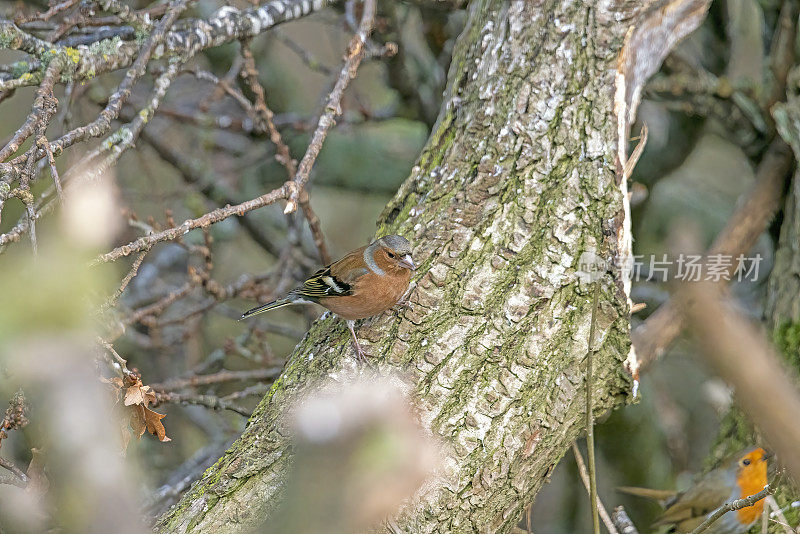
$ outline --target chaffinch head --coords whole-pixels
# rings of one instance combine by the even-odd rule
[[[410,242],[398,235],[386,235],[368,245],[352,251],[339,260],[313,274],[301,286],[294,289],[285,297],[254,308],[244,313],[242,319],[270,310],[296,303],[318,303],[344,319],[353,337],[358,358],[363,361],[366,357],[359,344],[353,327],[355,320],[380,314],[395,305],[407,290],[415,267],[411,255]]]

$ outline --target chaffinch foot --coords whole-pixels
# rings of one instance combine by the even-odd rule
[[[415,266],[411,256],[410,243],[403,237],[396,235],[386,235],[368,245],[352,251],[339,260],[313,274],[300,286],[289,292],[285,297],[254,308],[244,313],[242,319],[264,312],[291,304],[308,303],[318,303],[346,321],[353,338],[358,359],[363,362],[367,359],[359,344],[353,327],[355,320],[377,315],[393,307],[407,291]]]

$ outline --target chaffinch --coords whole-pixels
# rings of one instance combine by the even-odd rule
[[[286,297],[256,307],[244,313],[242,319],[290,304],[318,303],[346,321],[353,338],[358,359],[365,362],[365,355],[359,344],[354,329],[355,320],[380,314],[395,305],[407,291],[415,265],[412,259],[410,243],[400,235],[386,235],[366,246],[352,251],[339,260],[313,274],[302,285],[289,292]]]

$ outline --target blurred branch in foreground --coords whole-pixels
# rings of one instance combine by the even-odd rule
[[[738,403],[758,428],[762,430],[767,441],[776,454],[779,462],[787,467],[796,480],[800,480],[800,427],[797,422],[800,411],[800,392],[797,388],[797,374],[783,364],[763,333],[729,304],[723,297],[718,286],[707,282],[698,282],[682,288],[679,295],[682,304],[686,306],[686,317],[707,360],[724,380],[734,387]]]
[[[322,532],[344,534],[363,531],[376,525],[397,510],[402,502],[416,491],[441,461],[431,439],[425,436],[409,410],[407,401],[390,378],[376,378],[346,383],[330,382],[309,398],[302,400],[290,411],[294,430],[294,458],[287,480],[287,489],[279,510],[264,526],[266,532],[275,533],[298,532]]]
[[[762,160],[756,173],[756,182],[729,220],[724,230],[719,234],[707,253],[711,255],[718,254],[734,257],[748,252],[753,246],[758,238],[766,229],[780,207],[780,202],[787,174],[791,168],[792,156],[789,147],[781,140],[777,139],[772,144]],[[640,325],[633,330],[631,335],[641,369],[645,369],[658,358],[682,331],[684,323],[679,304],[675,299],[671,299],[661,306]],[[728,277],[734,270],[736,265],[731,265]]]
[[[94,248],[107,245],[115,228],[104,218],[113,204],[113,190],[106,178],[82,190],[70,190],[57,232],[43,232],[38,259],[22,252],[4,256],[3,267],[16,275],[0,279],[0,294],[21,305],[0,307],[0,367],[7,376],[0,383],[0,395],[12,394],[9,388],[22,388],[27,396],[28,414],[20,413],[20,397],[2,424],[6,428],[22,426],[24,417],[30,420],[25,435],[14,433],[25,445],[34,444],[29,468],[24,476],[17,475],[26,488],[0,486],[0,516],[9,532],[41,532],[55,528],[64,533],[105,533],[136,534],[145,532],[134,490],[138,482],[132,464],[122,457],[121,428],[128,421],[118,422],[112,414],[113,403],[104,384],[99,380],[95,362],[99,352],[92,329],[92,302],[106,282],[106,270],[87,270],[86,264]]]
[[[794,48],[797,34],[796,7],[792,2],[784,2],[780,12],[780,20],[771,42],[772,53],[770,69],[765,69],[765,79],[760,81],[768,90],[761,91],[764,97],[755,107],[757,113],[770,123],[770,128],[763,127],[771,140],[757,167],[755,181],[749,192],[741,199],[722,232],[716,238],[708,250],[708,255],[719,254],[735,257],[750,251],[761,234],[765,232],[778,211],[788,175],[793,161],[792,153],[787,143],[796,137],[785,116],[797,107],[797,99],[791,86],[797,79],[797,70],[794,66],[795,52]],[[645,369],[665,351],[680,333],[684,325],[678,304],[672,299],[663,304],[639,326],[634,329],[631,335],[641,369]],[[696,82],[699,76],[692,76]]]

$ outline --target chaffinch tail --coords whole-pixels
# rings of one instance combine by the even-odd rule
[[[318,303],[346,321],[353,338],[358,359],[364,362],[366,357],[358,342],[354,329],[355,320],[380,314],[395,305],[405,293],[408,288],[412,274],[416,267],[412,259],[410,243],[400,235],[386,235],[368,245],[352,251],[339,260],[316,272],[284,297],[249,310],[242,315],[242,319],[291,304]]]

